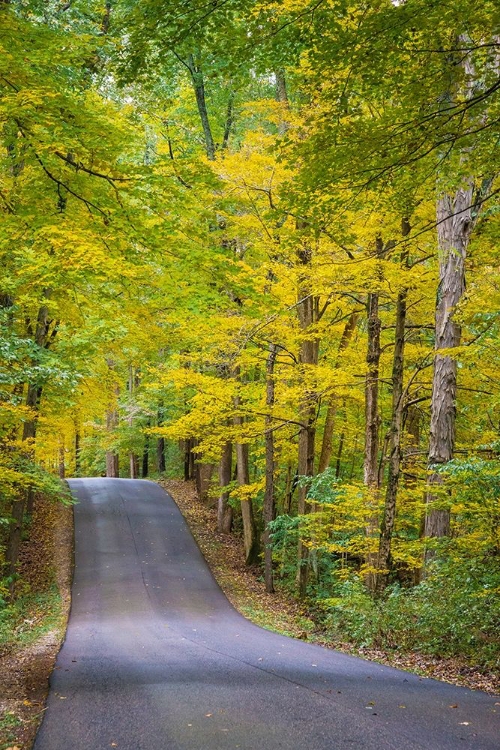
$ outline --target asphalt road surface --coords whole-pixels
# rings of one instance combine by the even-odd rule
[[[234,610],[217,585],[173,500],[157,485],[143,480],[80,479],[69,482],[78,502],[75,506],[76,562],[71,613],[65,641],[53,672],[47,710],[35,743],[35,750],[199,750],[365,750],[500,750],[500,698],[423,678],[263,630],[247,621]]]

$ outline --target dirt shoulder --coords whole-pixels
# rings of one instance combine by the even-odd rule
[[[43,591],[55,573],[59,596],[56,591],[38,606],[34,606],[20,626],[19,644],[0,655],[0,750],[30,750],[43,715],[48,689],[48,680],[65,633],[70,604],[73,546],[73,509],[53,501],[39,499],[33,521],[33,529],[28,542],[24,543],[22,553],[22,578],[29,584],[32,591]],[[49,601],[50,613],[45,609]]]
[[[379,662],[427,677],[445,681],[453,684],[494,693],[500,693],[500,679],[495,675],[482,673],[460,658],[442,659],[417,653],[403,654],[358,647],[351,644],[332,640],[312,621],[303,605],[285,592],[279,590],[274,594],[266,593],[260,568],[250,568],[244,565],[240,539],[218,533],[216,509],[209,507],[198,500],[194,483],[177,480],[166,480],[159,482],[172,496],[187,521],[196,540],[216,579],[233,606],[245,616],[257,624],[277,632],[306,640],[359,657]]]

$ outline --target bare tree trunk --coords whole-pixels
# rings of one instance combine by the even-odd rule
[[[133,424],[133,416],[132,411],[133,399],[136,387],[137,379],[136,373],[134,365],[129,365],[129,415],[128,419],[129,427],[132,428]],[[131,479],[136,479],[139,475],[139,457],[133,452],[129,452],[129,475]]]
[[[148,477],[149,471],[149,434],[145,434],[145,439],[142,460],[142,477],[144,478]],[[150,426],[150,422],[148,422],[148,427]]]
[[[424,537],[432,538],[448,536],[450,528],[450,510],[433,507],[440,494],[433,491],[433,485],[437,489],[442,483],[441,475],[432,471],[432,467],[446,463],[453,458],[455,439],[457,364],[454,358],[439,354],[440,350],[459,346],[461,338],[461,329],[452,317],[465,291],[465,260],[473,219],[473,184],[471,180],[468,186],[458,190],[453,197],[446,194],[439,199],[437,205],[437,221],[439,252],[439,283],[435,319],[435,355],[432,391],[430,435],[428,465],[431,472],[429,479],[430,488],[426,498],[426,512]],[[432,551],[427,551],[426,560],[432,556]]]
[[[287,105],[289,104],[289,100],[288,95],[284,70],[280,68],[275,71],[276,87],[276,100]]]
[[[308,270],[312,257],[312,250],[306,238],[298,253],[299,262],[304,267],[304,271],[299,280],[299,301],[297,305],[297,311],[300,327],[303,334],[299,355],[299,360],[307,383],[310,367],[318,364],[319,340],[311,330],[318,319],[318,298],[312,294],[308,277]],[[317,394],[314,390],[306,389],[302,397],[300,407],[300,418],[301,426],[299,431],[298,448],[298,476],[314,476],[314,462],[316,422]],[[296,579],[299,595],[303,598],[306,594],[308,574],[308,550],[299,535],[298,550],[298,565]],[[298,515],[305,515],[309,509],[306,502],[307,488],[301,485],[298,489]],[[298,229],[305,229],[305,225],[298,223]]]
[[[245,561],[247,565],[252,565],[258,563],[260,549],[254,516],[252,499],[241,499],[241,509],[243,525],[243,529],[245,553]],[[244,486],[250,484],[249,469],[249,453],[247,444],[237,443],[236,448],[237,472],[237,481],[240,486]],[[236,417],[237,420],[242,418]]]
[[[232,127],[234,122],[234,108],[235,92],[230,90],[227,107],[226,114],[226,118],[224,127],[224,131],[222,143],[222,150],[227,149],[231,132]]]
[[[201,67],[195,61],[193,54],[189,54],[184,63],[190,72],[195,93],[197,106],[203,130],[207,156],[209,160],[214,160],[216,150],[209,119],[206,103],[204,79]]]
[[[157,439],[156,447],[157,453],[157,468],[159,473],[164,473],[166,469],[165,454],[165,438],[161,437]]]
[[[337,399],[335,394],[332,394],[329,399],[325,421],[321,452],[318,465],[318,473],[321,473],[327,469],[330,464],[333,446],[333,436],[334,426],[337,408]],[[357,312],[352,312],[346,323],[339,345],[338,354],[341,354],[347,347],[354,333],[359,315]],[[335,367],[339,365],[338,360]]]
[[[396,515],[396,506],[401,470],[401,441],[404,405],[403,379],[404,373],[404,352],[407,302],[408,289],[402,289],[398,294],[396,305],[396,319],[392,374],[392,402],[391,423],[389,437],[389,466],[383,518],[381,526],[378,557],[378,568],[380,572],[377,577],[376,586],[378,590],[383,590],[387,584],[389,570],[391,566],[391,547]],[[405,238],[410,232],[409,221],[405,218],[402,223],[402,233]],[[402,254],[403,263],[407,263],[407,251]]]
[[[344,444],[345,438],[345,433],[346,432],[342,431],[340,436],[338,448],[337,453],[335,468],[335,475],[336,479],[339,479],[341,474],[341,463]]]
[[[119,455],[112,451],[106,451],[106,477],[119,477]]]
[[[227,490],[222,489],[219,496],[218,501],[217,526],[219,533],[230,534],[232,529],[233,517],[233,510],[228,501],[229,495]],[[232,475],[232,442],[227,442],[224,446],[219,468],[219,483],[222,488],[226,488],[230,484]]]
[[[106,451],[106,477],[119,477],[119,455],[114,451]],[[106,429],[108,433],[113,432],[116,428],[118,424],[118,411],[115,404],[106,411]],[[113,388],[113,393],[114,401],[118,400],[119,392],[119,387],[117,382],[115,381]],[[107,359],[107,364],[109,371],[114,372],[115,364],[112,359]]]
[[[65,450],[64,439],[62,438],[59,445],[59,453],[58,451],[59,459],[59,465],[58,469],[59,473],[59,478],[65,480]]]
[[[196,446],[196,440],[192,438],[188,438],[183,441],[184,462],[184,481],[188,481],[196,478],[197,471],[196,454],[195,450]]]
[[[129,453],[129,475],[131,479],[136,479],[139,475],[139,459],[137,455],[133,453]]]
[[[293,491],[293,486],[292,465],[290,460],[287,465],[286,481],[285,488],[283,510],[283,514],[289,514],[291,510]]]
[[[77,426],[75,430],[74,443],[74,449],[75,471],[75,476],[79,477],[81,473],[81,437],[80,432]]]
[[[271,537],[269,531],[269,523],[275,519],[275,498],[274,475],[275,469],[273,420],[271,412],[275,402],[275,393],[274,370],[277,353],[276,345],[270,344],[266,370],[266,405],[269,412],[266,416],[266,431],[265,435],[266,455],[266,478],[263,508],[264,531],[263,536],[265,572],[265,586],[268,593],[274,593],[272,550]]]
[[[367,535],[368,539],[372,539],[378,532],[379,523],[378,514],[378,499],[379,479],[378,452],[380,421],[378,400],[379,390],[379,373],[381,350],[380,338],[381,324],[379,316],[379,294],[374,292],[368,295],[367,311],[368,325],[367,373],[365,384],[365,441],[364,464],[364,483],[369,490],[370,498],[370,517],[368,522]],[[377,555],[376,550],[368,551],[366,560],[369,570],[365,578],[365,583],[370,590],[374,590],[376,583],[376,575]],[[376,241],[378,257],[383,257],[383,243],[379,236]]]

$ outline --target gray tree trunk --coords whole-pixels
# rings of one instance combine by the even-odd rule
[[[325,420],[321,452],[318,465],[318,473],[321,473],[329,467],[333,448],[333,436],[337,406],[337,399],[335,394],[332,394],[328,401],[327,412]],[[345,325],[344,330],[339,345],[338,354],[340,355],[347,347],[353,335],[357,322],[359,316],[357,312],[352,312]],[[334,367],[338,367],[338,360]]]
[[[193,54],[189,54],[184,63],[190,72],[196,99],[197,106],[203,130],[207,156],[209,160],[214,160],[216,150],[209,119],[206,103],[204,79],[202,69],[195,61]]]
[[[377,577],[376,588],[381,591],[387,584],[389,571],[391,564],[391,549],[395,523],[397,498],[401,471],[401,441],[404,407],[404,392],[403,388],[405,335],[408,289],[402,289],[398,294],[396,305],[396,318],[392,373],[392,399],[391,422],[389,436],[389,457],[388,478],[385,498],[384,511],[381,526],[378,556],[378,568],[380,572]],[[408,219],[402,219],[402,236],[407,237],[411,229]],[[403,251],[401,260],[403,265],[407,265],[408,255],[407,251]]]
[[[252,565],[257,563],[259,559],[260,548],[255,521],[253,507],[252,499],[242,499],[241,502],[245,555],[245,561],[247,565]],[[236,448],[237,472],[237,481],[240,486],[244,486],[250,484],[249,469],[249,453],[247,444],[237,443]]]
[[[379,405],[379,373],[381,350],[380,338],[381,322],[379,315],[379,295],[376,291],[368,295],[367,310],[368,342],[366,361],[367,365],[367,373],[365,383],[365,438],[364,461],[364,483],[369,490],[370,498],[369,518],[367,529],[367,536],[370,541],[379,533],[378,505],[379,475],[378,453],[380,424]],[[366,563],[370,569],[365,578],[365,583],[370,590],[374,590],[376,583],[376,575],[375,571],[378,560],[378,553],[373,549],[367,553]],[[381,237],[376,239],[377,256],[382,257],[384,248]]]
[[[106,451],[106,476],[113,478],[119,477],[119,455],[114,451]],[[106,411],[106,432],[112,432],[117,428],[119,418],[116,406],[114,406]],[[119,387],[116,381],[113,387],[113,394],[116,401],[119,395]],[[113,372],[116,364],[109,358],[107,362],[108,369]]]
[[[233,510],[228,502],[229,492],[223,489],[220,493],[218,500],[217,524],[218,532],[226,534],[230,534],[232,529],[233,517]],[[219,483],[222,488],[226,487],[231,482],[232,476],[232,442],[227,442],[224,446],[219,468]]]
[[[274,593],[272,550],[271,538],[269,531],[269,523],[275,519],[275,491],[274,478],[275,466],[273,421],[271,412],[275,402],[275,393],[274,370],[277,353],[277,346],[270,343],[266,369],[266,404],[268,411],[266,418],[266,428],[265,441],[266,451],[265,490],[263,508],[264,531],[263,536],[265,572],[265,586],[268,593]]]
[[[459,346],[461,338],[461,330],[454,318],[454,313],[465,292],[465,260],[473,219],[473,185],[471,180],[468,185],[461,188],[452,196],[446,193],[438,200],[437,211],[439,258],[439,282],[435,318],[435,355],[432,390],[430,433],[428,465],[432,473],[429,478],[430,488],[426,498],[425,537],[432,538],[448,536],[450,529],[450,510],[432,507],[440,494],[433,492],[433,485],[437,489],[442,483],[441,475],[431,470],[435,466],[445,464],[453,458],[455,439],[457,370],[456,360],[448,355],[441,355],[438,351]],[[426,559],[430,558],[433,553],[427,552]]]
[[[305,376],[308,372],[310,367],[318,364],[319,340],[311,330],[318,319],[318,299],[312,293],[308,276],[308,270],[312,257],[312,251],[307,239],[305,239],[298,253],[299,262],[305,269],[299,281],[297,312],[300,328],[304,335],[300,346],[299,361],[303,367]],[[304,391],[300,405],[300,420],[301,424],[298,441],[298,476],[314,476],[317,393],[313,390]],[[309,552],[307,547],[299,537],[298,550],[298,564],[296,580],[299,596],[304,597],[307,589]],[[309,508],[306,502],[307,488],[302,486],[298,490],[298,514],[303,515],[307,513]],[[297,229],[306,229],[305,225],[298,223]]]

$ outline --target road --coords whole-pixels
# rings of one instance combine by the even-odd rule
[[[156,484],[142,480],[78,479],[69,482],[75,498],[75,571],[68,631],[52,676],[47,710],[35,743],[35,750],[97,750],[115,747],[122,750],[342,750],[500,750],[500,698],[427,679],[263,630],[244,619],[233,609],[217,585],[173,500]]]

